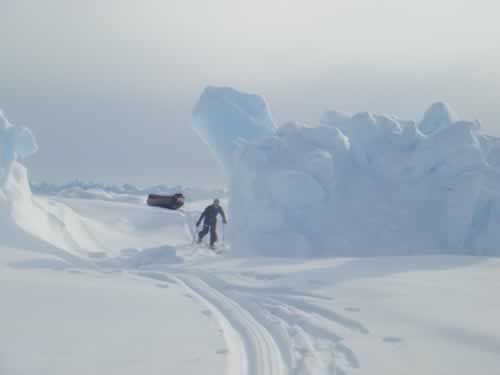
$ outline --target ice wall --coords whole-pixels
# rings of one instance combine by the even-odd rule
[[[433,253],[488,254],[500,255],[500,140],[480,134],[479,123],[461,120],[445,103],[435,103],[427,110],[420,122],[408,121],[389,116],[366,113],[349,114],[335,111],[325,112],[318,126],[310,127],[291,123],[283,125],[273,135],[243,145],[231,170],[231,188],[230,208],[232,249],[237,253],[280,256],[367,255],[398,255]],[[223,124],[229,117],[233,128],[244,128],[250,120],[240,121],[230,114],[225,118],[223,108],[217,107],[217,113]]]
[[[37,146],[36,141],[30,130],[24,127],[13,126],[7,119],[2,111],[0,109],[0,189],[3,188],[12,166],[18,159],[23,159],[31,155],[37,151]]]
[[[222,164],[227,173],[231,170],[235,155],[240,145],[246,142],[255,142],[274,133],[275,128],[265,101],[260,96],[243,93],[227,87],[207,87],[202,94],[193,112],[193,127],[200,136],[215,154],[217,158]]]

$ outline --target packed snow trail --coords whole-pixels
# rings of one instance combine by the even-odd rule
[[[321,306],[320,302],[330,300],[325,297],[305,292],[300,292],[287,288],[265,288],[235,285],[205,272],[178,270],[168,276],[182,286],[208,308],[222,330],[228,348],[226,368],[226,375],[326,375],[345,374],[347,370],[358,369],[360,365],[357,356],[344,342],[340,332],[350,331],[365,336],[370,332],[360,323]]]
[[[208,305],[224,332],[230,352],[228,357],[227,374],[248,375],[286,375],[285,368],[279,346],[275,342],[271,334],[246,310],[235,301],[225,295],[221,291],[214,288],[200,278],[188,276],[178,276],[182,283]]]

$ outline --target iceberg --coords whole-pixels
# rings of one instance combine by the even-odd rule
[[[443,128],[447,127],[458,120],[458,117],[452,109],[445,103],[441,102],[437,102],[432,105],[425,113],[423,117],[418,126],[420,131],[425,134],[430,134]]]
[[[224,161],[231,154],[230,173],[230,234],[233,252],[246,255],[299,256],[343,255],[348,256],[409,255],[445,253],[455,254],[500,255],[498,244],[500,240],[500,139],[481,134],[478,122],[462,120],[446,103],[435,103],[425,113],[420,122],[405,120],[392,116],[362,112],[353,114],[334,111],[325,112],[318,126],[307,126],[289,122],[276,129],[266,122],[265,131],[257,132],[254,115],[236,109],[251,107],[255,97],[238,96],[238,107],[209,95],[212,100],[203,100],[203,112],[196,108],[194,124],[206,124],[211,136],[201,135]],[[241,143],[238,152],[234,154],[235,134],[256,134]],[[223,136],[229,127],[230,131],[227,139]]]
[[[275,127],[265,101],[259,96],[240,92],[228,87],[207,87],[202,94],[195,107],[193,114],[193,128],[214,153],[228,175],[232,167],[236,152],[242,144],[259,140],[274,133]]]

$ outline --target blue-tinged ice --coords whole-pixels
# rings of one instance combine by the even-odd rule
[[[7,119],[0,109],[0,190],[3,187],[10,171],[13,163],[20,159],[23,159],[31,155],[37,151],[37,144],[35,138],[29,129],[22,127],[12,125]]]
[[[326,111],[317,127],[288,123],[274,130],[264,102],[254,98],[259,105],[230,89],[207,89],[195,111],[195,123],[206,131],[204,138],[230,168],[230,234],[234,252],[247,255],[300,256],[344,255],[351,256],[398,255],[440,253],[500,255],[500,139],[481,134],[478,122],[462,120],[446,103],[435,103],[425,113],[420,123],[391,116],[364,112],[351,114],[335,111]],[[239,153],[233,153],[239,135],[247,135]],[[248,106],[259,110],[242,110]]]
[[[430,107],[425,113],[422,119],[418,125],[419,130],[424,134],[428,135],[439,130],[447,127],[458,120],[458,116],[446,103],[440,102],[436,102],[430,106]]]
[[[202,94],[193,112],[193,127],[214,153],[225,168],[227,174],[230,175],[236,152],[241,144],[260,140],[274,133],[275,127],[266,103],[260,96],[244,93],[225,87],[207,87]]]

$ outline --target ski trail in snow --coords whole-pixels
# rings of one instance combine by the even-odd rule
[[[229,355],[226,356],[226,374],[243,375],[248,375],[248,363],[245,345],[240,334],[234,327],[234,323],[230,321],[223,311],[218,307],[217,298],[216,296],[210,295],[213,293],[204,293],[197,287],[195,282],[184,277],[179,276],[174,278],[176,282],[198,298],[203,304],[205,304],[217,321],[223,333],[224,338],[229,348]]]
[[[185,276],[177,275],[178,281],[205,303],[217,319],[223,330],[229,349],[227,368],[227,374],[236,375],[284,375],[288,374],[283,358],[280,347],[274,339],[271,333],[247,310],[236,301],[227,296],[221,291],[210,285],[201,278],[193,276]]]
[[[226,374],[231,375],[335,375],[344,374],[360,368],[360,360],[341,335],[347,332],[351,334],[368,335],[370,331],[360,323],[315,303],[322,301],[320,297],[309,295],[289,289],[281,289],[279,294],[276,288],[257,288],[231,284],[215,276],[200,272],[175,272],[175,280],[199,299],[212,313],[223,331],[228,349]]]

